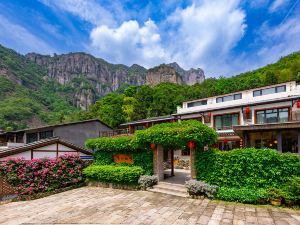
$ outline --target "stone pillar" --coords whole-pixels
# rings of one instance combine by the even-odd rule
[[[171,160],[171,176],[174,176],[174,150],[172,149],[173,150],[169,150],[171,154],[170,160],[171,158],[170,162]]]
[[[157,145],[156,149],[154,150],[153,151],[153,163],[154,175],[156,175],[157,176],[159,181],[163,180],[164,178],[163,158],[163,147],[161,145]]]
[[[195,150],[196,151],[195,149],[191,149],[190,152],[190,171],[191,177],[192,179],[196,179],[196,175],[195,160],[195,152],[196,154]]]
[[[277,131],[277,148],[278,152],[282,152],[282,133],[279,129],[279,131]]]

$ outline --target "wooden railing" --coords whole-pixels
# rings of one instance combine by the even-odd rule
[[[108,131],[103,131],[99,132],[99,137],[106,137],[121,136],[125,136],[130,135],[129,129],[120,129],[116,130]]]

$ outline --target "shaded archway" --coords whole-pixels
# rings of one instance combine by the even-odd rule
[[[196,177],[195,164],[195,151],[199,150],[203,150],[205,146],[211,145],[215,143],[217,139],[217,135],[215,131],[207,126],[198,121],[194,120],[190,120],[188,121],[180,121],[172,123],[168,123],[160,124],[154,126],[146,130],[138,131],[136,133],[136,139],[137,143],[141,146],[150,146],[153,152],[153,173],[157,175],[160,181],[164,179],[164,169],[163,164],[164,154],[164,150],[169,150],[173,151],[177,149],[184,149],[187,145],[190,150],[190,169],[191,177],[194,178]],[[174,174],[174,169],[170,172]],[[174,165],[172,160],[172,166]]]

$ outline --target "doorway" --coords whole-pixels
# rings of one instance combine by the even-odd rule
[[[163,162],[164,172],[164,182],[176,184],[184,184],[187,180],[191,179],[190,172],[190,155],[189,150],[170,150],[164,149],[164,158]]]

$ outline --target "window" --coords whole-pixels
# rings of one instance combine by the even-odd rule
[[[221,130],[232,129],[232,126],[238,125],[239,123],[239,118],[238,114],[225,114],[227,115],[222,115],[216,116],[214,117],[214,121],[215,129],[217,130]]]
[[[258,124],[271,123],[284,122],[288,122],[289,118],[289,109],[287,108],[282,108],[280,109],[273,109],[256,111],[256,123]]]
[[[201,100],[203,101],[199,101],[187,103],[187,106],[188,108],[193,107],[205,105],[207,105],[207,100]]]
[[[217,103],[229,101],[235,100],[242,99],[242,94],[240,93],[238,94],[230,95],[222,97],[218,97],[216,100]]]
[[[39,133],[40,137],[40,139],[44,139],[48,138],[53,137],[53,131],[51,130],[49,131],[44,131]]]
[[[257,90],[253,91],[253,97],[255,97],[265,95],[277,93],[284,92],[286,92],[286,85],[281,85],[283,86],[280,86],[264,89]]]
[[[38,134],[36,133],[30,133],[26,135],[27,137],[27,143],[31,143],[37,141],[38,141]]]

